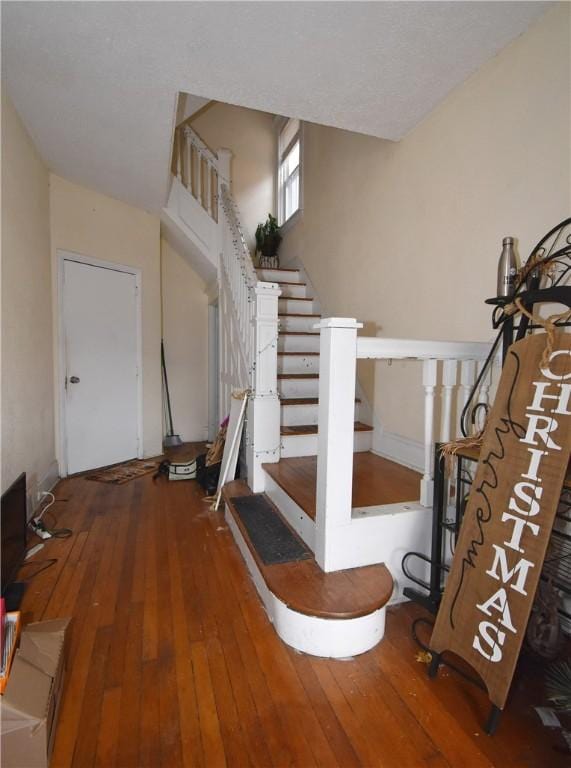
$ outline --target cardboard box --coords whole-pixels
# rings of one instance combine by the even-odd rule
[[[1,768],[47,768],[54,741],[59,707],[62,695],[65,669],[65,642],[70,619],[59,619],[26,625],[22,630],[20,644],[13,661],[9,679],[0,703],[1,725]]]

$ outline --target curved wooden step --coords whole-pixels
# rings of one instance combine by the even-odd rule
[[[227,521],[251,573],[255,584],[278,633],[284,641],[295,648],[314,655],[340,658],[364,652],[378,643],[384,634],[385,607],[392,594],[393,580],[387,568],[381,564],[324,574],[313,558],[296,562],[266,566],[259,557],[231,501],[233,497],[252,494],[245,482],[237,480],[225,485],[223,489]]]

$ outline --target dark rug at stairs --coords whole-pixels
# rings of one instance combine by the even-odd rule
[[[117,484],[122,484],[152,472],[156,471],[160,462],[151,460],[132,460],[120,464],[90,472],[84,475],[85,479],[94,481]]]
[[[279,516],[263,494],[251,494],[253,495],[235,497],[230,500],[248,533],[253,546],[265,565],[279,564],[307,559],[312,557],[310,550],[292,532]]]

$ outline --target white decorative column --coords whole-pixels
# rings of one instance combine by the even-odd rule
[[[434,485],[433,474],[434,448],[434,396],[437,377],[437,359],[425,359],[423,363],[424,412],[424,474],[421,480],[420,497],[420,504],[427,507],[432,506]]]
[[[440,441],[444,443],[449,442],[452,436],[452,401],[453,389],[455,388],[457,380],[457,360],[451,359],[446,359],[443,363],[442,386],[443,384],[442,399],[442,425]]]
[[[352,318],[325,318],[313,328],[320,328],[320,356],[319,379],[317,485],[315,543],[316,560],[325,572],[336,570],[336,546],[340,539],[338,528],[351,524],[354,427],[357,337],[357,329],[363,326]]]
[[[184,140],[184,155],[183,164],[186,168],[186,172],[183,172],[184,184],[190,193],[193,194],[192,152],[192,130],[187,126],[183,130]]]
[[[282,293],[276,284],[260,282],[252,291],[255,303],[253,316],[254,332],[254,350],[252,363],[251,384],[252,391],[248,404],[246,429],[248,437],[247,448],[248,485],[255,492],[262,492],[265,487],[265,477],[261,464],[278,462],[280,457],[280,406],[277,388],[278,298]]]

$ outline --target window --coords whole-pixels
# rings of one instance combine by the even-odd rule
[[[301,125],[298,119],[289,119],[282,127],[279,133],[278,152],[278,217],[280,226],[288,221],[300,208],[301,200]]]

